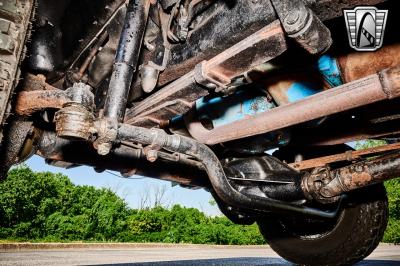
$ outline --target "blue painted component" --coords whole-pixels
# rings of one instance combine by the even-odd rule
[[[318,59],[317,66],[318,70],[322,75],[327,83],[332,87],[336,87],[342,85],[343,83],[340,70],[337,63],[336,59],[328,55],[323,55]],[[289,102],[294,102],[319,92],[323,89],[320,84],[311,82],[295,82],[289,87],[287,91],[287,95]]]
[[[290,103],[295,102],[302,99],[317,93],[321,91],[321,89],[316,83],[308,82],[295,82],[288,88],[287,92],[287,96],[288,100]]]
[[[269,110],[275,107],[275,104],[268,100],[268,99],[262,92],[255,90],[245,90],[236,92],[231,96],[211,98],[204,97],[196,101],[196,106],[197,112],[201,118],[211,120],[214,127],[225,125]]]
[[[343,83],[340,70],[336,59],[328,55],[324,55],[319,58],[318,63],[318,68],[320,72],[324,77],[324,78],[328,83],[331,87],[336,87],[342,85]]]
[[[204,97],[196,101],[196,108],[200,119],[206,119],[212,122],[213,126],[217,127],[231,123],[269,110],[277,106],[273,102],[269,101],[262,89],[258,90],[247,89],[239,91],[230,96],[210,98],[211,97]],[[320,92],[324,89],[320,81],[313,82],[311,78],[306,81],[293,82],[289,88],[282,88],[282,96],[286,95],[289,103],[295,102]],[[316,67],[328,84],[332,87],[339,86],[343,84],[340,71],[336,59],[328,55],[322,55],[317,62]]]

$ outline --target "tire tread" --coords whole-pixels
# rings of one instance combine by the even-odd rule
[[[15,88],[19,82],[20,68],[19,70],[20,64],[24,56],[25,43],[30,29],[30,20],[31,20],[34,8],[34,0],[3,0],[0,9],[0,141],[2,140],[3,134],[3,129],[7,119],[11,111],[11,99]]]
[[[283,243],[274,239],[277,235],[277,228],[271,227],[275,222],[264,224],[259,222],[259,227],[261,232],[264,236],[271,248],[284,258],[295,263],[306,265],[351,265],[363,259],[372,253],[382,239],[387,225],[388,217],[388,203],[385,189],[383,185],[377,185],[375,192],[375,198],[365,203],[359,203],[357,217],[351,229],[347,231],[346,236],[337,241],[329,248],[329,252],[319,252],[317,245],[311,254],[302,252],[301,247],[289,246],[281,245]]]

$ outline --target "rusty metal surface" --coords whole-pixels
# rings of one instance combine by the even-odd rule
[[[354,141],[359,141],[369,139],[383,138],[387,137],[388,138],[400,135],[400,129],[398,125],[396,128],[372,131],[368,131],[367,129],[361,130],[361,132],[352,132],[344,135],[334,136],[328,137],[314,141],[310,141],[309,144],[315,146],[320,146],[335,145],[342,144]],[[306,139],[309,140],[309,138]]]
[[[28,73],[27,73],[23,81],[23,86],[22,91],[26,91],[43,90],[53,90],[57,89],[57,88],[47,83],[46,82],[46,77],[42,75],[35,75]]]
[[[203,143],[211,145],[273,131],[316,119],[383,100],[390,99],[400,96],[400,67],[394,67],[355,81],[324,92],[319,93],[300,101],[276,108],[267,112],[254,116],[250,119],[245,119],[220,127],[210,130],[206,129],[198,120],[191,121],[187,120],[187,126],[189,131],[194,138]]]
[[[400,155],[397,153],[391,155],[379,157],[375,159],[357,163],[348,166],[333,170],[326,168],[321,168],[309,175],[305,175],[302,181],[303,189],[307,195],[312,197],[322,202],[328,202],[343,193],[395,178],[397,178],[400,173]]]
[[[14,109],[15,112],[20,115],[30,115],[38,111],[43,110],[49,108],[59,109],[70,99],[63,90],[60,90],[47,83],[45,77],[41,75],[35,75],[28,73],[25,77],[22,87],[21,91],[17,94]]]
[[[109,35],[107,31],[105,31],[101,33],[101,34],[97,39],[95,44],[90,50],[88,54],[83,62],[79,68],[78,72],[75,74],[74,78],[77,82],[81,80],[92,61],[96,56],[99,51],[99,50],[104,43],[109,37]]]
[[[345,136],[339,136],[337,137],[333,136],[330,138],[324,138],[323,140],[319,140],[315,142],[310,141],[309,145],[316,146],[329,146],[343,144],[348,143],[354,141],[360,141],[370,139],[377,139],[395,137],[399,135],[400,134],[400,130],[398,127],[395,129],[391,129],[374,133],[375,132],[368,133],[362,132],[358,133],[354,132],[353,134],[348,134]]]
[[[168,120],[177,114],[181,114],[188,111],[192,102],[190,99],[195,99],[208,94],[207,90],[200,88],[196,88],[185,85],[184,79],[187,78],[186,82],[190,80],[189,76],[194,74],[190,72],[184,75],[187,71],[192,69],[200,60],[191,60],[196,58],[189,58],[178,65],[182,71],[175,71],[174,66],[169,66],[165,73],[160,74],[160,81],[164,79],[163,76],[168,75],[169,70],[173,71],[175,77],[181,75],[181,78],[165,87],[158,92],[148,97],[127,112],[125,119],[126,122],[134,125],[148,127],[157,127],[161,124],[166,124]],[[342,7],[351,7],[361,1],[346,1],[338,3],[340,1],[319,1],[309,7],[323,20],[329,19],[331,15],[323,12],[327,5],[335,5],[335,2],[339,7],[340,13],[332,16],[342,15]],[[239,68],[243,60],[234,60],[232,63],[230,60],[225,63],[229,66],[223,65],[221,70],[217,69],[216,73],[211,73],[210,78],[215,81],[220,80],[222,85],[227,83],[230,80],[229,73],[230,64]],[[253,49],[250,53],[246,53],[246,58],[253,58],[254,50],[258,49]],[[188,86],[177,91],[176,86]],[[226,74],[223,71],[229,70]],[[373,1],[377,3],[382,1]],[[321,5],[325,8],[320,8]],[[212,61],[213,59],[208,60]]]
[[[15,108],[15,112],[20,115],[30,115],[36,112],[50,108],[56,109],[60,109],[67,102],[71,99],[65,94],[65,91],[53,88],[55,89],[49,90],[22,91],[18,94],[16,98]]]
[[[158,148],[167,150],[171,152],[181,153],[197,160],[202,163],[205,168],[214,191],[222,201],[228,205],[242,209],[265,211],[290,212],[327,218],[332,218],[337,215],[337,211],[332,211],[326,212],[318,209],[307,207],[269,198],[256,192],[248,191],[244,192],[233,187],[229,180],[221,163],[217,156],[209,147],[190,138],[177,135],[170,135],[164,131],[159,129],[148,129],[125,124],[119,124],[117,140],[125,141],[147,145],[157,146]]]
[[[62,109],[57,112],[55,116],[56,124],[56,129],[57,135],[61,137],[68,138],[81,139],[88,140],[92,134],[91,134],[90,130],[92,126],[94,118],[91,112],[86,108],[80,104],[71,102],[64,104]]]
[[[130,0],[127,6],[127,11],[117,51],[104,105],[104,117],[121,122],[125,114],[126,106],[128,100],[129,92],[133,77],[137,69],[137,65],[140,57],[140,53],[145,30],[146,28],[150,6],[150,0],[145,0],[141,1],[137,0]]]
[[[346,82],[350,82],[372,74],[383,69],[400,65],[400,44],[394,44],[385,46],[375,52],[351,53],[347,55],[339,57],[338,60],[343,79]]]
[[[366,149],[354,151],[350,150],[348,152],[327,156],[302,161],[288,164],[293,168],[299,171],[327,165],[327,164],[342,161],[352,161],[360,158],[365,155],[371,155],[382,152],[389,151],[400,150],[400,143],[395,143],[393,144],[385,145],[377,147]]]
[[[194,78],[194,70],[181,78],[163,88],[163,89],[152,95],[147,98],[132,109],[128,110],[125,119],[125,123],[139,126],[152,127],[160,126],[162,124],[166,122],[172,117],[187,112],[192,107],[192,103],[196,101],[200,97],[204,96],[208,94],[208,90],[203,87],[197,85]]]
[[[219,53],[223,47],[227,47],[226,44],[232,45],[241,38],[245,37],[247,32],[253,33],[261,28],[265,22],[267,23],[276,18],[270,1],[258,1],[253,3],[254,7],[251,7],[251,1],[235,1],[240,3],[239,8],[223,10],[224,1],[215,1],[218,6],[215,10],[209,11],[205,17],[205,21],[202,22],[202,26],[192,31],[186,43],[175,45],[172,49],[171,59],[166,70],[160,74],[158,85],[163,86],[176,79],[184,75],[202,61],[208,60]],[[343,8],[352,8],[358,5],[374,5],[385,0],[369,0],[365,1],[361,0],[311,0],[308,5],[321,20],[324,21],[343,15]],[[223,19],[223,16],[229,16],[230,25]],[[235,28],[243,29],[234,33]],[[242,19],[235,19],[235,17],[242,17]],[[146,53],[144,57],[150,57]],[[239,2],[250,2],[242,4]],[[258,19],[262,16],[262,20]]]
[[[254,67],[279,55],[286,49],[286,45],[283,32],[278,21],[276,21],[245,39],[218,55],[208,61],[202,63],[202,70],[203,77],[199,77],[197,71],[192,71],[168,85],[156,93],[150,96],[133,108],[128,111],[125,118],[125,122],[133,125],[150,127],[155,126],[159,126],[173,117],[187,112],[196,100],[210,93],[206,88],[200,86],[196,83],[202,78],[217,81],[220,85],[225,86],[230,83],[231,79],[249,70]]]
[[[284,52],[287,48],[284,33],[282,28],[280,22],[277,20],[258,31],[247,38],[207,61],[201,64],[201,74],[203,78],[214,83],[222,87],[225,87],[231,83],[232,79],[244,73],[257,66],[270,60],[280,54]]]
[[[163,86],[176,79],[184,75],[194,68],[197,64],[205,60],[208,60],[245,38],[256,32],[276,19],[275,13],[269,0],[259,0],[257,1],[216,1],[208,8],[204,12],[201,16],[198,23],[194,23],[194,29],[191,30],[186,41],[172,46],[170,59],[167,68],[160,75],[158,85]]]

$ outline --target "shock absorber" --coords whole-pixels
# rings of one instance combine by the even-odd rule
[[[127,11],[123,29],[121,34],[114,65],[104,107],[103,130],[99,133],[99,137],[95,144],[99,154],[105,155],[109,153],[116,136],[116,130],[118,122],[122,122],[125,112],[128,96],[132,81],[138,62],[144,34],[147,23],[150,4],[150,0],[130,0],[127,7]]]

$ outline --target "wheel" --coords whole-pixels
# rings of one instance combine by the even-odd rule
[[[20,68],[21,61],[24,57],[24,53],[25,43],[30,29],[29,25],[34,9],[34,0],[2,0],[0,7],[0,140],[1,144],[0,149],[0,181],[5,175],[12,164],[16,162],[16,158],[26,136],[25,131],[21,130],[14,131],[16,125],[11,121],[6,122],[11,112],[11,103],[14,90],[19,82]]]
[[[0,7],[0,142],[2,139],[3,135],[3,127],[8,116],[11,111],[10,104],[14,89],[19,81],[19,69],[21,61],[24,56],[23,50],[24,50],[26,38],[29,31],[29,23],[33,12],[34,0],[2,0]]]
[[[381,240],[385,231],[388,219],[388,202],[385,189],[382,183],[350,194],[348,200],[342,203],[342,208],[337,218],[331,221],[296,217],[284,216],[267,217],[257,221],[260,231],[273,250],[287,260],[297,264],[308,265],[349,265],[357,262],[368,256],[377,246]]]

